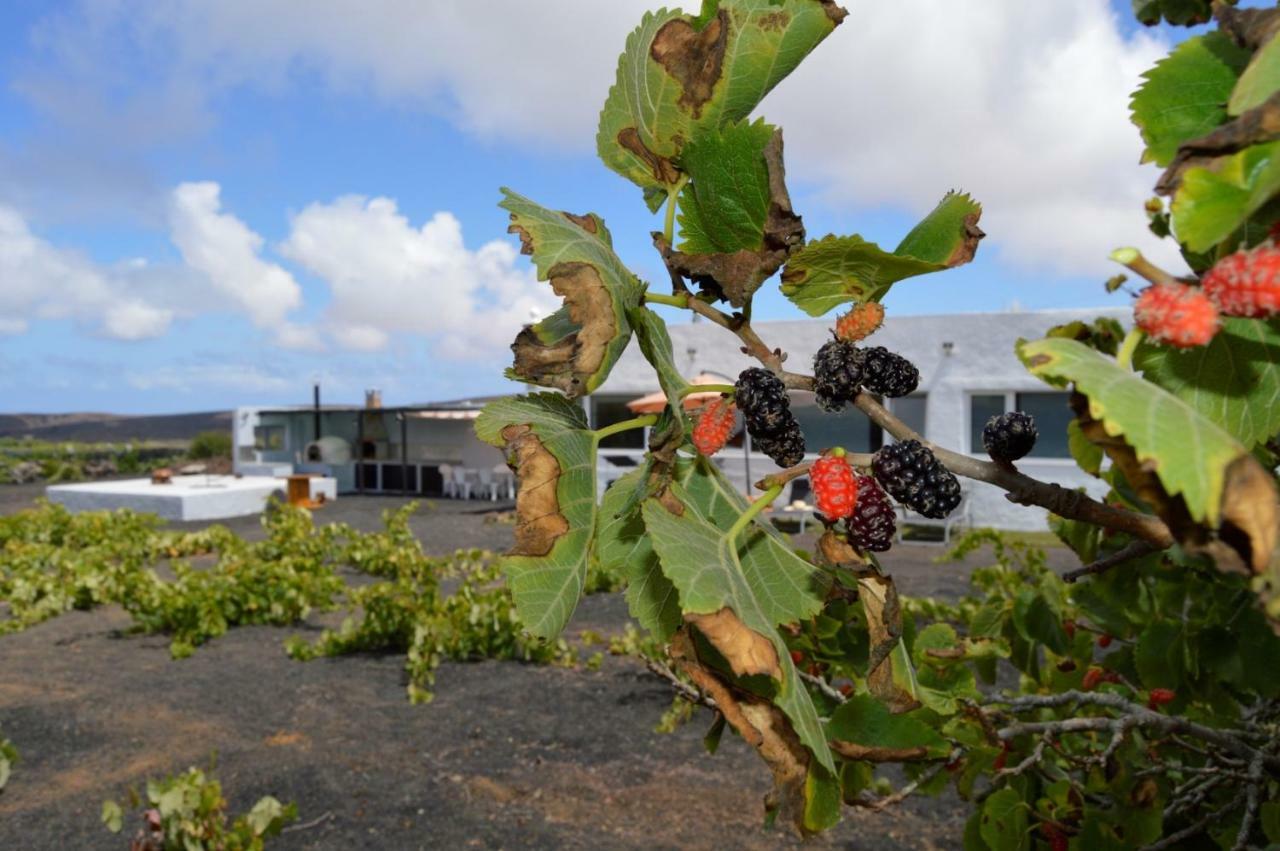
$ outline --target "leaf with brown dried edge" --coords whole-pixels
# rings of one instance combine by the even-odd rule
[[[645,525],[664,572],[678,590],[685,616],[715,616],[710,622],[725,646],[715,645],[737,671],[759,672],[768,662],[757,651],[759,642],[743,639],[744,630],[758,635],[772,646],[775,655],[770,675],[777,687],[772,701],[785,713],[797,735],[825,770],[834,776],[834,766],[816,710],[789,655],[788,648],[776,628],[779,613],[787,613],[789,621],[811,616],[821,609],[821,599],[809,594],[799,594],[783,577],[759,576],[752,582],[744,571],[735,541],[730,541],[722,530],[711,524],[695,509],[688,509],[695,500],[677,481],[671,485],[671,492],[687,510],[675,515],[657,499],[647,499],[642,508]],[[741,627],[735,626],[721,610],[728,610]]]
[[[670,646],[670,653],[679,668],[691,678],[696,686],[715,701],[718,709],[744,740],[759,753],[773,774],[775,789],[765,805],[775,808],[778,816],[794,825],[802,835],[832,827],[839,819],[839,787],[834,774],[813,759],[809,750],[799,738],[786,714],[765,698],[735,687],[718,672],[698,659],[695,643],[684,628],[676,634]]]
[[[1081,424],[1087,436],[1103,447],[1118,465],[1124,455],[1102,441],[1102,437],[1119,438],[1123,446],[1132,448],[1133,460],[1125,475],[1136,488],[1143,478],[1155,477],[1162,492],[1170,497],[1179,497],[1190,519],[1218,531],[1221,537],[1256,573],[1265,569],[1275,548],[1278,511],[1274,483],[1264,469],[1233,436],[1181,399],[1077,341],[1061,338],[1049,338],[1032,342],[1020,341],[1016,349],[1031,373],[1056,386],[1074,385],[1075,391],[1088,399],[1087,416],[1102,425],[1103,435],[1091,433],[1085,420]],[[1175,505],[1150,487],[1144,496],[1153,506],[1164,506],[1162,517],[1182,540],[1189,536],[1188,523],[1176,515]]]
[[[668,267],[698,285],[704,293],[742,308],[754,292],[783,265],[791,251],[804,242],[804,229],[800,217],[793,212],[785,183],[782,132],[762,122],[745,122],[690,140],[680,161],[691,179],[681,195],[681,223],[684,240],[679,252],[659,245]]]
[[[610,233],[596,215],[581,216],[549,210],[505,188],[501,206],[511,214],[510,232],[519,235],[523,253],[532,255],[539,279],[548,281],[565,303],[560,310],[537,324],[523,328],[512,347],[516,359],[507,376],[514,380],[558,389],[573,397],[591,392],[603,382],[629,342],[631,330],[626,311],[639,304],[644,287],[613,252]]]
[[[714,128],[722,128],[745,119],[776,84],[789,74],[842,20],[846,12],[830,0],[724,0],[706,3],[697,17],[673,8],[647,13],[628,38],[618,65],[616,79],[602,108],[597,136],[598,154],[608,167],[642,188],[651,209],[657,210],[683,175],[677,164],[684,143]]]
[[[902,615],[895,586],[891,577],[875,574],[858,577],[859,596],[867,619],[871,647],[867,683],[870,693],[894,714],[909,712],[921,705],[914,667],[902,638]]]
[[[580,407],[559,394],[543,393],[499,399],[486,406],[474,426],[479,439],[504,449],[518,480],[516,547],[500,560],[522,622],[531,634],[550,640],[558,635],[572,615],[585,585],[596,512],[596,443]]]
[[[895,282],[969,263],[985,233],[978,227],[982,207],[966,194],[951,192],[890,253],[856,235],[839,237],[831,235],[809,243],[792,254],[783,273],[781,290],[791,301],[811,316],[820,316],[841,304],[857,301],[880,301]]]

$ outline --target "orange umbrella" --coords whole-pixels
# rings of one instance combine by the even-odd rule
[[[626,403],[629,410],[637,414],[656,413],[660,412],[669,404],[664,392],[658,391],[638,398]],[[694,409],[720,396],[720,391],[708,391],[689,394],[684,398],[683,404],[686,409]],[[734,382],[725,376],[704,372],[694,377],[690,383],[694,385],[721,384],[730,384]]]

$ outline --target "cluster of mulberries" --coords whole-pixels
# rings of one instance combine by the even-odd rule
[[[962,497],[959,483],[956,477],[937,460],[931,451],[915,439],[884,446],[873,455],[872,470],[877,481],[897,500],[923,516],[934,519],[944,518],[959,505]]]
[[[814,359],[816,403],[826,411],[838,411],[863,388],[878,395],[894,398],[909,395],[918,387],[919,371],[908,360],[882,347],[860,349],[852,342],[836,339],[822,345]]]
[[[749,368],[740,374],[735,384],[735,401],[745,418],[748,431],[756,447],[782,467],[794,466],[803,460],[805,449],[803,436],[798,423],[789,410],[790,401],[784,383],[770,371],[759,368]]]

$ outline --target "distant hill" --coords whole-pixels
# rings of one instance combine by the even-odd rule
[[[232,414],[229,410],[192,413],[145,416],[130,416],[100,413],[38,414],[0,414],[0,437],[30,437],[41,440],[91,442],[162,441],[188,441],[202,431],[227,431],[231,430]]]

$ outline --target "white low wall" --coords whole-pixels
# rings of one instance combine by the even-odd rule
[[[175,478],[172,484],[154,485],[147,479],[55,485],[45,489],[49,501],[75,511],[131,509],[135,511],[153,513],[168,520],[183,521],[214,520],[260,513],[269,497],[275,494],[283,498],[286,491],[286,481],[269,477],[191,476]]]

